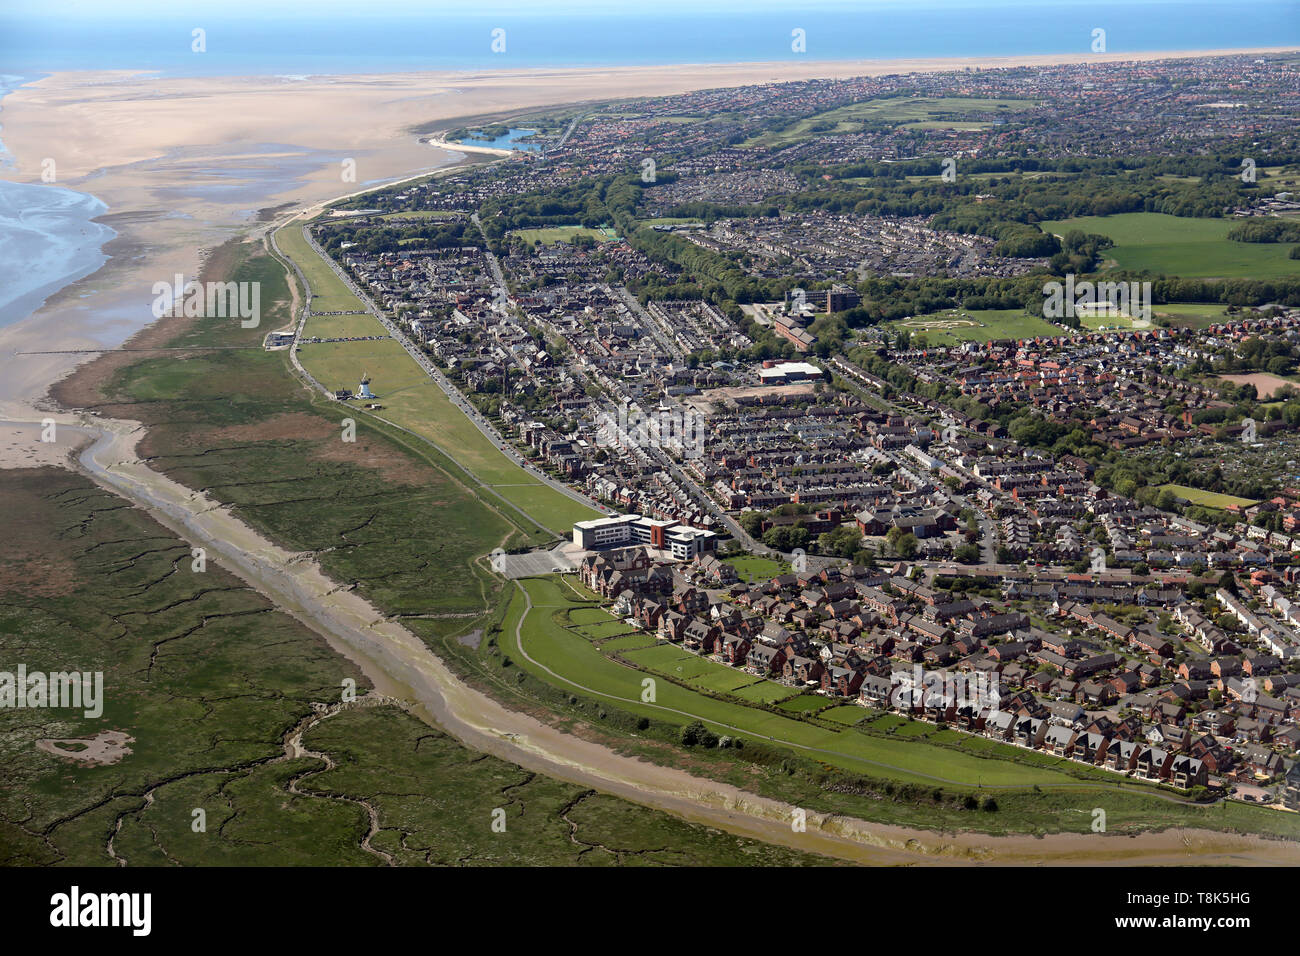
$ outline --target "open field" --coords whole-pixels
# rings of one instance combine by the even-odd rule
[[[463,214],[452,211],[432,209],[433,210],[413,210],[388,213],[375,217],[382,220],[391,220],[395,221],[410,220],[445,219],[456,218]]]
[[[1153,305],[1152,309],[1154,318],[1158,324],[1165,324],[1178,328],[1202,329],[1230,318],[1223,305],[1216,303],[1168,303],[1160,305]]]
[[[1255,386],[1257,395],[1261,399],[1270,399],[1276,396],[1282,389],[1289,388],[1295,390],[1300,390],[1300,384],[1292,380],[1268,373],[1251,373],[1247,374],[1226,374],[1218,376],[1220,379],[1241,385],[1248,384]]]
[[[971,114],[1009,115],[1033,107],[1035,103],[1027,100],[950,97],[931,98],[898,96],[868,100],[824,112],[802,119],[785,129],[764,132],[745,142],[746,147],[786,146],[818,133],[860,133],[867,125],[887,124],[901,126],[932,124],[932,128],[983,128],[989,121],[973,121],[967,118]]]
[[[605,242],[614,240],[618,237],[608,228],[597,229],[575,225],[514,230],[508,235],[516,237],[529,244],[537,242],[547,245],[557,242],[569,242],[574,238],[580,236],[586,237],[598,242]]]
[[[1257,501],[1203,490],[1191,487],[1174,484],[1159,485],[1161,491],[1168,490],[1180,498],[1185,499],[1193,504],[1210,508],[1223,509],[1233,506],[1244,508],[1260,503]]]
[[[296,261],[311,285],[313,297],[311,304],[312,312],[363,311],[365,306],[346,286],[321,258],[311,249],[302,233],[302,223],[296,220],[276,231],[276,241],[282,251]]]
[[[729,564],[733,565],[742,581],[765,581],[790,571],[790,563],[751,555],[741,555],[724,559]]]
[[[324,339],[337,338],[355,338],[369,336],[388,336],[388,332],[374,316],[367,312],[358,314],[326,315],[312,314],[308,316],[303,330],[302,339],[317,337]]]
[[[1083,328],[1094,331],[1133,330],[1152,329],[1154,322],[1123,311],[1117,307],[1112,308],[1108,303],[1081,307],[1076,304],[1076,313]]]
[[[968,341],[985,342],[1006,339],[1020,339],[1068,334],[1062,328],[1018,309],[994,310],[974,310],[952,309],[913,317],[884,324],[880,327],[892,333],[909,331],[915,339],[921,336],[929,344],[948,348]]]
[[[1102,253],[1106,264],[1129,270],[1198,278],[1275,278],[1300,276],[1300,260],[1287,259],[1292,244],[1235,242],[1225,238],[1238,219],[1199,219],[1144,212],[1043,222],[1039,224],[1044,231],[1061,235],[1073,229],[1108,236],[1116,244]]]
[[[836,723],[841,723],[852,726],[866,719],[870,713],[866,708],[854,704],[849,704],[832,708],[819,714],[819,718]]]
[[[352,678],[365,696],[366,679],[322,640],[213,563],[194,573],[188,545],[128,503],[65,470],[0,471],[5,501],[45,520],[11,528],[0,548],[0,646],[45,671],[63,669],[68,661],[104,673],[104,716],[88,719],[79,711],[0,711],[0,756],[7,770],[0,793],[0,861],[7,865],[200,865],[317,866],[429,865],[808,864],[824,859],[746,840],[539,775],[467,748],[395,706],[383,703],[319,714],[312,703],[338,703],[342,678]],[[83,738],[103,727],[118,728],[128,740],[120,761],[103,767],[45,752],[38,744],[51,736]],[[308,754],[287,756],[283,737],[296,726]],[[501,805],[507,810],[504,835],[486,825]],[[205,811],[206,832],[192,830],[194,808]]]

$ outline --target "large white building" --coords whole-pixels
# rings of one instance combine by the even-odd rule
[[[643,545],[671,553],[674,558],[683,561],[715,549],[717,536],[715,532],[696,528],[669,520],[658,520],[636,514],[627,514],[578,522],[573,525],[573,542],[586,550],[598,550],[615,547]]]

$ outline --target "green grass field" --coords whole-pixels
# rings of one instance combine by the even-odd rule
[[[309,315],[304,326],[302,338],[320,337],[321,339],[359,337],[377,335],[387,336],[388,332],[374,316],[368,313],[338,315]],[[304,345],[304,350],[312,346]]]
[[[724,559],[729,564],[733,565],[736,569],[741,581],[763,582],[790,571],[790,563],[751,555],[740,555]]]
[[[1197,278],[1262,278],[1300,277],[1300,260],[1287,259],[1291,245],[1284,243],[1245,243],[1226,240],[1226,234],[1238,222],[1233,219],[1198,219],[1143,212],[1043,222],[1039,224],[1044,231],[1059,235],[1073,229],[1109,236],[1116,245],[1103,252],[1106,263],[1123,269]]]
[[[449,210],[411,210],[384,214],[375,218],[388,221],[443,219],[451,219],[461,217],[465,214]]]
[[[527,243],[532,244],[538,241],[546,245],[558,242],[568,242],[578,236],[584,236],[599,242],[614,241],[618,237],[609,229],[595,229],[576,225],[566,226],[514,230],[509,235],[519,238]]]
[[[955,97],[907,97],[900,96],[868,100],[831,110],[801,119],[786,129],[766,131],[741,144],[746,147],[786,146],[822,133],[837,134],[861,132],[868,125],[884,123],[905,127],[924,124],[926,128],[978,128],[988,125],[988,121],[967,119],[970,114],[1010,115],[1037,105],[1033,101],[1012,99],[990,99]]]
[[[984,342],[1006,339],[1020,339],[1068,334],[1062,328],[1017,309],[999,310],[975,310],[951,309],[887,323],[880,327],[893,334],[908,330],[915,338],[924,337],[927,344],[940,347],[949,347],[969,341]]]
[[[1241,509],[1260,503],[1256,500],[1247,499],[1228,495],[1211,492],[1191,487],[1174,484],[1166,484],[1158,487],[1162,490],[1169,490],[1178,497],[1186,499],[1193,504],[1211,508],[1222,509],[1234,505]]]
[[[338,442],[339,406],[306,392],[288,372],[288,355],[250,350],[146,358],[114,377],[101,412],[141,418],[151,427],[142,449],[159,469],[224,501],[253,526],[291,549],[316,553],[330,576],[359,590],[512,705],[552,712],[549,719],[596,723],[598,705],[650,720],[645,735],[602,725],[628,751],[805,805],[909,825],[1039,832],[1070,828],[1066,814],[1098,804],[1097,786],[1062,771],[1062,760],[1016,751],[1016,762],[986,759],[923,741],[880,739],[856,729],[835,730],[702,694],[660,678],[656,707],[640,702],[645,672],[617,662],[553,618],[554,611],[590,601],[592,595],[570,578],[551,577],[525,582],[538,606],[523,627],[523,645],[556,674],[525,661],[514,631],[524,606],[519,587],[483,573],[474,559],[509,535],[520,536],[506,510],[494,511],[430,446],[383,426],[361,422],[355,447]],[[340,716],[307,736],[310,744],[333,752],[341,772],[301,777],[303,790],[364,795],[392,822],[374,841],[403,862],[527,862],[528,841],[486,849],[453,808],[475,814],[479,798],[511,792],[511,833],[539,835],[550,817],[545,777],[512,776],[491,760],[456,747],[446,752],[424,724],[395,725],[364,714]],[[334,861],[325,848],[354,859],[359,810],[325,806],[319,815],[348,823],[344,829],[299,828],[310,808],[284,795],[285,770],[321,768],[295,763],[269,767],[265,776],[232,784],[221,772],[179,780],[175,792],[156,791],[158,814],[128,822],[118,846],[141,860],[190,863],[189,850],[168,861],[147,848],[158,828],[212,793],[240,813],[220,818],[241,849],[274,843],[284,861]],[[762,847],[733,854],[697,828],[667,832],[677,821],[659,815],[621,817],[625,803],[606,804],[569,789],[556,796],[573,826],[555,851],[571,862],[763,862]],[[1119,787],[1105,774],[1102,787],[1113,830],[1201,823],[1257,831],[1286,830],[1287,816],[1255,807],[1186,808]],[[750,753],[688,750],[668,744],[664,733],[698,715],[713,724],[743,720]],[[929,796],[937,777],[1016,789],[998,792],[999,813],[971,815]],[[844,759],[850,774],[920,783],[920,796],[873,789],[849,792],[827,789],[821,776]],[[70,817],[59,837],[101,848],[120,804],[104,805]],[[255,344],[261,333],[201,326],[174,339],[173,345]],[[764,762],[758,745],[770,736],[809,762],[816,774]],[[456,634],[496,620],[494,609],[508,595],[507,617],[472,649],[457,644]],[[231,272],[232,279],[284,283],[274,265],[263,261]],[[798,691],[727,669],[715,673],[754,681],[736,692],[773,689],[787,697]],[[229,681],[239,669],[199,657],[215,681]],[[83,585],[64,593],[94,611],[100,607]],[[4,797],[22,810],[33,783]],[[153,580],[142,561],[129,561],[128,575]],[[556,859],[540,837],[533,863]],[[455,755],[492,773],[475,779]],[[588,678],[591,690],[565,682],[569,672]],[[14,593],[31,603],[34,589],[21,581]],[[251,739],[242,726],[216,741]],[[387,740],[396,752],[369,753],[367,747]],[[176,579],[164,550],[161,579]],[[74,795],[61,777],[47,787]],[[213,728],[206,722],[202,744],[211,749]],[[73,517],[75,536],[86,534],[86,523]],[[287,320],[283,303],[267,311]],[[1030,792],[1028,781],[1043,781],[1042,792]],[[133,555],[131,536],[117,542]]]
[[[331,269],[311,248],[302,234],[302,223],[296,220],[275,232],[275,240],[280,250],[296,262],[305,275],[312,289],[312,311],[323,312],[363,310],[364,306]]]
[[[803,694],[796,697],[785,700],[777,705],[780,709],[789,711],[793,713],[805,713],[823,710],[833,705],[832,699],[812,694]]]

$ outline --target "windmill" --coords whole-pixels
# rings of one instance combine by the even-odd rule
[[[363,372],[358,391],[358,398],[363,399],[373,399],[376,397],[369,388],[370,380],[367,373]]]

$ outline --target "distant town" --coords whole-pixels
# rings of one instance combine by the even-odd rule
[[[615,617],[666,644],[779,685],[763,702],[808,698],[807,714],[851,703],[1168,786],[1300,810],[1300,200],[1300,69],[1265,58],[1231,57],[1199,61],[997,70],[776,84],[585,107],[454,132],[468,147],[512,131],[513,154],[445,177],[387,188],[339,205],[310,228],[313,240],[403,343],[510,454],[590,504],[600,516],[574,522],[542,571],[574,571]],[[1052,281],[1072,289],[1095,279],[1100,293],[1062,315],[1043,305]],[[383,369],[372,369],[374,394],[334,391],[340,401],[385,400]],[[321,338],[289,337],[307,365]]]

